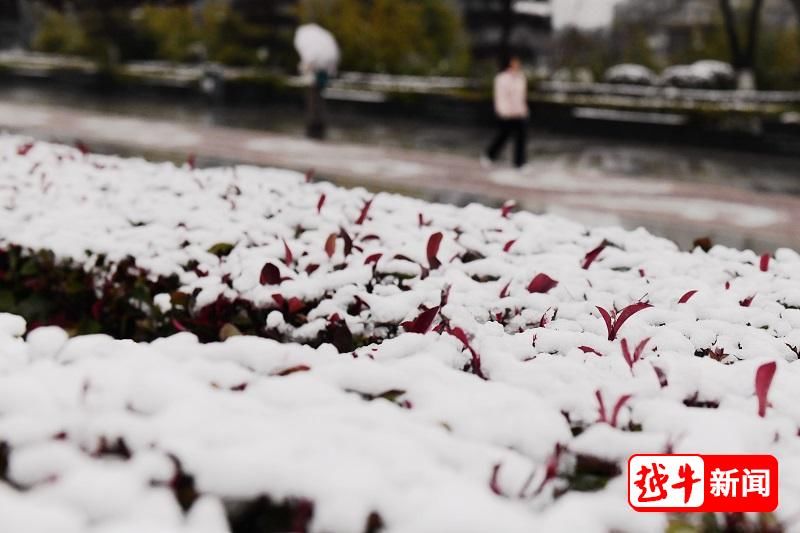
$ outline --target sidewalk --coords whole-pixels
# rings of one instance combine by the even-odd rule
[[[70,143],[79,140],[101,150],[142,153],[152,157],[186,158],[192,153],[202,160],[245,163],[294,169],[305,172],[313,169],[317,176],[349,185],[360,185],[373,189],[410,193],[436,199],[462,201],[470,199],[500,202],[512,198],[522,207],[534,211],[562,214],[574,220],[593,225],[645,226],[654,233],[666,236],[686,247],[696,238],[710,236],[714,242],[765,251],[783,246],[800,249],[800,197],[753,192],[720,185],[611,177],[601,172],[571,171],[551,161],[535,161],[523,172],[500,168],[486,171],[474,160],[458,156],[362,145],[323,143],[251,130],[144,120],[133,117],[78,111],[63,107],[26,105],[0,101],[0,129],[27,134],[37,138]]]

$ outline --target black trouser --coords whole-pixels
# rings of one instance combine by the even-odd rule
[[[500,119],[498,132],[487,151],[487,155],[492,161],[496,161],[509,137],[514,135],[514,163],[516,167],[522,167],[526,161],[526,144],[527,122],[525,119]]]

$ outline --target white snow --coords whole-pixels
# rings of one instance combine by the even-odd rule
[[[307,182],[295,172],[247,167],[200,170],[81,153],[71,148],[38,142],[23,156],[16,152],[28,139],[0,138],[0,244],[52,249],[58,256],[91,265],[98,253],[115,262],[129,255],[154,274],[178,274],[186,292],[198,289],[201,301],[212,302],[219,293],[274,309],[273,293],[315,303],[304,326],[294,327],[276,310],[269,313],[268,326],[299,342],[312,338],[337,313],[355,334],[382,340],[343,355],[326,343],[318,348],[245,336],[203,346],[190,332],[139,344],[100,335],[70,338],[59,328],[41,328],[26,334],[22,319],[0,313],[0,441],[11,446],[7,476],[17,489],[0,481],[0,531],[141,531],[226,532],[225,505],[266,495],[276,502],[298,497],[314,502],[312,531],[361,532],[370,513],[379,513],[388,532],[663,531],[668,519],[660,514],[637,515],[628,509],[624,473],[598,492],[554,494],[568,485],[564,476],[546,483],[537,494],[516,498],[529,475],[540,483],[557,445],[564,449],[559,472],[567,475],[579,454],[617,463],[622,469],[633,452],[755,452],[775,454],[781,462],[781,506],[776,515],[790,531],[798,531],[800,391],[796,349],[800,341],[800,255],[790,250],[777,250],[764,272],[755,253],[716,247],[709,252],[687,252],[642,230],[630,232],[614,227],[592,230],[561,218],[520,212],[504,217],[498,209],[437,205],[395,195]],[[463,329],[480,359],[485,381],[468,370],[472,355],[453,334],[390,332],[389,326],[418,317],[421,305],[437,306],[447,285],[450,299],[433,322]],[[201,498],[184,514],[167,486],[175,472],[173,455],[193,477]],[[611,342],[596,306],[619,309],[641,300],[654,306],[631,317]],[[778,361],[766,418],[758,417],[753,378],[758,367],[768,361]],[[607,405],[630,393],[616,429],[598,420],[597,390]],[[437,257],[443,265],[423,278],[428,238],[438,231],[444,235]],[[634,344],[651,337],[642,359],[630,368],[622,357],[621,338]],[[289,279],[275,286],[261,286],[258,275],[269,260]],[[357,247],[347,256],[341,237],[331,258],[324,249],[327,238],[345,229]],[[530,294],[525,288],[541,272],[559,281],[547,294]],[[97,454],[102,438],[108,446],[123,438],[131,459]],[[586,254],[606,239],[610,243],[587,270],[581,267]],[[206,251],[220,241],[236,245],[222,260]],[[492,470],[499,464],[497,483],[505,497],[491,491]],[[356,295],[370,306],[349,314]],[[169,295],[158,295],[155,304],[168,313]],[[718,408],[689,407],[684,401],[718,403]],[[362,224],[356,224],[367,200],[373,200]],[[380,252],[374,274],[365,259]],[[721,361],[699,356],[720,348]],[[184,267],[194,259],[206,277]],[[284,240],[295,260],[284,265]],[[689,290],[698,291],[687,303],[677,302]],[[739,302],[755,295],[749,308]]]
[[[651,85],[655,83],[656,79],[655,73],[650,69],[641,65],[633,64],[619,64],[608,69],[604,74],[604,78],[607,83],[630,83],[642,85]]]
[[[553,12],[550,3],[546,1],[536,0],[516,0],[513,5],[513,12],[524,15],[529,15],[541,17],[551,17]]]
[[[587,28],[598,28],[610,25],[613,20],[615,6],[623,0],[551,0],[553,13],[553,23],[556,28],[562,28],[572,26]]]

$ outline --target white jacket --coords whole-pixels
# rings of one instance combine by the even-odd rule
[[[527,101],[527,80],[525,76],[522,72],[515,73],[508,71],[504,71],[496,76],[494,83],[494,102],[496,114],[503,119],[523,119],[528,117],[529,113]]]

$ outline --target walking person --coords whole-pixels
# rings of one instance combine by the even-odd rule
[[[340,50],[335,38],[329,31],[316,24],[306,24],[299,27],[296,32],[294,43],[301,59],[299,70],[304,77],[308,84],[307,101],[307,114],[306,133],[309,138],[324,140],[326,129],[324,91],[328,85],[330,78],[336,74],[340,58]]]
[[[497,75],[494,81],[494,107],[498,119],[499,129],[493,141],[482,158],[482,162],[487,166],[496,161],[509,138],[513,136],[514,142],[514,149],[513,160],[515,168],[522,168],[526,162],[526,144],[527,122],[529,114],[527,99],[527,81],[519,58],[513,56],[504,71]]]

